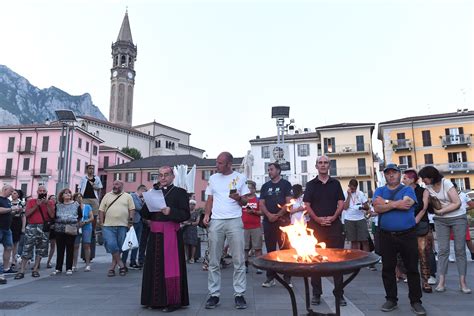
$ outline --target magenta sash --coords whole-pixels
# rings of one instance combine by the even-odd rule
[[[162,233],[164,237],[163,243],[164,253],[164,262],[165,280],[167,301],[168,305],[177,305],[181,304],[180,273],[180,268],[178,248],[177,232],[180,228],[180,224],[173,222],[163,222],[151,221],[150,226],[150,231],[154,233]]]

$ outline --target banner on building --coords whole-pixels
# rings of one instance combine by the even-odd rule
[[[283,171],[289,171],[290,169],[289,154],[289,149],[287,144],[276,144],[270,146],[270,160],[273,162],[277,162],[280,164],[282,172]]]

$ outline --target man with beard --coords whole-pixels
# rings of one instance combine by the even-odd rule
[[[141,304],[149,308],[160,308],[164,312],[171,312],[189,304],[189,299],[183,237],[180,223],[190,219],[189,198],[187,192],[183,189],[172,185],[175,176],[171,167],[166,166],[159,168],[159,183],[154,185],[153,190],[161,190],[167,206],[159,210],[150,209],[146,203],[143,207],[141,213],[142,218],[147,222],[150,229],[148,240],[142,280]]]

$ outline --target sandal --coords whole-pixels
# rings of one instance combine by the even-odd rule
[[[115,275],[115,270],[111,270],[113,269],[109,270],[107,276],[110,277],[114,277]]]
[[[32,277],[40,277],[40,275],[38,271],[37,270],[33,270],[35,271],[32,271]]]
[[[125,276],[127,273],[127,268],[125,267],[121,267],[123,268],[119,268],[119,275],[121,276]]]
[[[24,277],[24,273],[19,272],[15,275],[14,279],[19,280],[19,279],[23,279]]]

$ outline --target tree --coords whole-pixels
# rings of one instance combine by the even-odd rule
[[[143,159],[142,158],[141,152],[138,149],[131,147],[124,147],[120,150],[124,153],[130,156],[135,160],[139,159]]]

